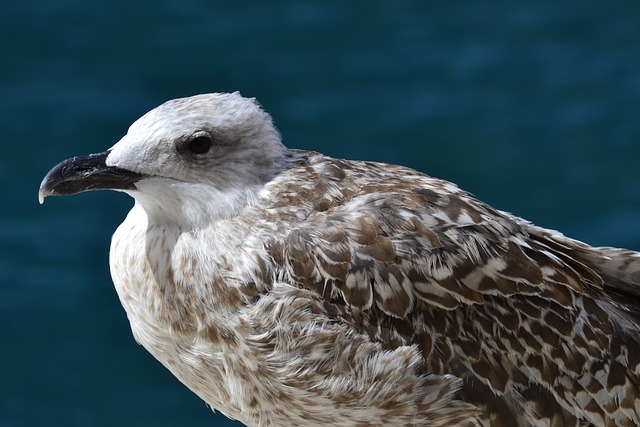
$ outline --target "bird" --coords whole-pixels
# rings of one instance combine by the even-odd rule
[[[213,409],[248,426],[640,426],[640,253],[613,247],[593,247],[486,204],[454,184],[399,165],[333,158],[316,152],[286,148],[270,114],[256,101],[237,92],[204,94],[167,101],[139,118],[116,144],[104,152],[64,160],[47,173],[39,187],[39,198],[105,189],[120,191],[134,197],[134,206],[112,236],[109,270],[135,340]]]

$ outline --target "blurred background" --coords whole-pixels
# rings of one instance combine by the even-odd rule
[[[165,0],[132,2],[97,0],[5,0],[0,3],[0,179],[2,197],[0,231],[0,426],[211,426],[237,425],[212,412],[134,341],[108,273],[109,238],[133,203],[125,194],[104,192],[49,199],[43,207],[37,204],[37,186],[50,167],[66,157],[105,150],[117,141],[138,116],[168,99],[207,92],[240,90],[245,96],[256,97],[273,116],[287,146],[321,151],[332,156],[400,163],[455,182],[495,206],[587,242],[640,249],[640,4],[637,0],[601,1],[426,1],[422,0],[316,1],[245,1]]]

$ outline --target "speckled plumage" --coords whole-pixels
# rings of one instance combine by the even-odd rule
[[[251,426],[384,425],[446,426],[631,426],[640,424],[640,303],[640,254],[628,250],[591,247],[488,206],[452,184],[397,165],[334,159],[318,153],[285,149],[268,115],[253,101],[234,94],[211,94],[167,102],[140,119],[110,152],[105,164],[145,176],[126,192],[136,198],[136,205],[115,233],[111,249],[111,274],[137,341],[212,407]],[[202,131],[210,136],[211,146],[203,155],[183,150]],[[42,195],[58,194],[43,182]]]

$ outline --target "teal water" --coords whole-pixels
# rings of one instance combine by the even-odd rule
[[[417,1],[223,1],[169,0],[153,2],[6,0],[0,4],[0,186],[2,193],[0,248],[0,426],[232,426],[224,417],[213,413],[134,342],[108,274],[109,237],[133,203],[126,195],[102,192],[48,200],[44,207],[36,204],[39,181],[56,162],[73,155],[101,151],[115,143],[138,116],[167,99],[204,92],[240,90],[244,95],[257,97],[274,118],[288,146],[322,151],[333,156],[400,163],[455,182],[491,204],[593,244],[640,248],[640,4],[636,0],[602,1],[443,2]]]

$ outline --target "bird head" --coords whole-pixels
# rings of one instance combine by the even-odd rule
[[[184,216],[201,220],[229,217],[246,205],[261,187],[283,169],[286,162],[286,148],[282,145],[279,134],[270,117],[254,99],[243,98],[238,92],[230,94],[213,93],[171,100],[150,111],[132,124],[124,137],[106,152],[70,158],[56,165],[43,179],[38,193],[41,204],[46,196],[69,195],[90,190],[109,189],[127,192],[144,208],[148,215],[160,220],[186,222]]]

